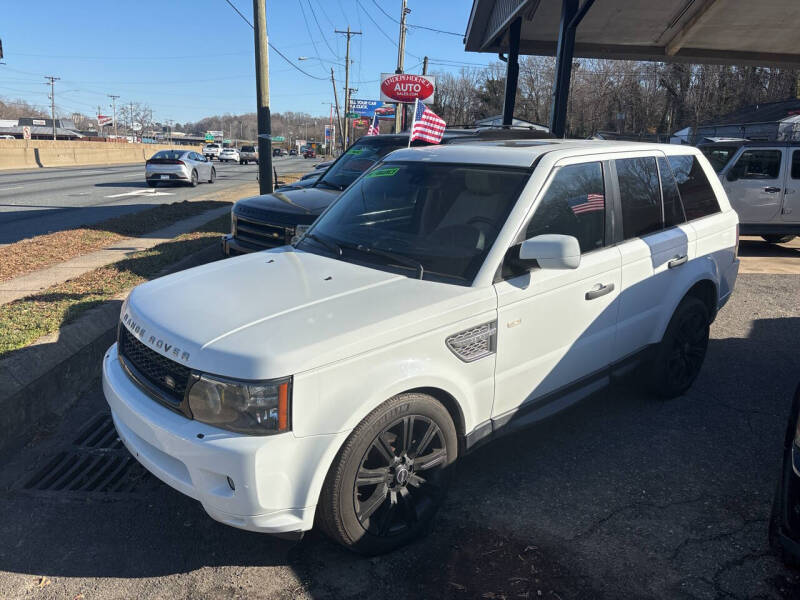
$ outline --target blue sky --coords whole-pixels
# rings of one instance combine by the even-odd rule
[[[77,2],[0,0],[0,30],[6,65],[0,65],[0,97],[24,99],[36,105],[49,106],[43,75],[62,77],[56,85],[57,107],[66,114],[76,110],[93,116],[99,104],[105,113],[109,113],[107,93],[120,95],[119,103],[136,100],[151,105],[156,120],[190,121],[214,114],[253,112],[256,108],[252,30],[224,0],[139,0],[132,2],[81,0]],[[396,66],[398,26],[401,0],[266,0],[270,42],[305,71],[322,81],[301,74],[271,50],[270,55],[271,108],[273,112],[296,111],[326,116],[333,96],[328,76],[334,66],[341,103],[344,84],[344,36],[333,34],[333,28],[361,30],[364,35],[354,36],[351,47],[351,86],[360,89],[353,97],[378,99],[380,72],[393,72]],[[497,59],[493,55],[465,53],[461,37],[412,28],[407,36],[405,72],[420,73],[423,55],[431,57],[430,71],[457,71],[461,66],[472,70]],[[408,23],[463,33],[469,16],[472,0],[408,0]],[[252,0],[231,1],[252,23]]]

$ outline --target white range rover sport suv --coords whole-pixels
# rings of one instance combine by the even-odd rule
[[[442,500],[457,458],[478,443],[548,417],[605,386],[612,376],[637,368],[655,393],[668,398],[685,392],[697,376],[706,353],[710,323],[731,294],[738,271],[736,215],[706,158],[692,147],[594,141],[547,140],[440,146],[393,151],[351,185],[295,244],[216,262],[151,281],[134,288],[122,307],[118,338],[103,360],[103,386],[119,436],[136,458],[163,482],[199,501],[214,520],[248,530],[296,537],[317,523],[330,537],[357,552],[372,554],[388,551],[425,532]]]

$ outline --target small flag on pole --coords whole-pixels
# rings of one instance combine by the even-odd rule
[[[414,113],[409,140],[409,146],[416,138],[430,143],[437,144],[441,142],[446,125],[445,121],[424,105],[416,98],[415,103]]]
[[[371,136],[377,135],[380,133],[379,126],[379,119],[377,113],[373,118],[373,119],[369,127],[366,135]]]

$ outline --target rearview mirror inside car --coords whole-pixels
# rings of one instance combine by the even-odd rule
[[[544,234],[526,240],[520,245],[519,258],[523,260],[535,260],[542,269],[576,269],[580,264],[581,251],[578,240],[572,236],[557,234]]]

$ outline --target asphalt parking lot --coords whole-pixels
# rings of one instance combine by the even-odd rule
[[[425,539],[390,555],[368,560],[346,552],[313,531],[299,544],[228,528],[209,519],[199,505],[145,474],[135,463],[125,471],[121,461],[127,459],[102,416],[105,405],[98,383],[62,421],[56,421],[26,448],[3,460],[0,486],[0,598],[351,598],[800,598],[800,573],[786,569],[767,544],[767,522],[779,468],[781,442],[791,395],[800,377],[797,355],[800,332],[800,274],[742,273],[734,295],[713,326],[706,364],[688,395],[668,402],[651,399],[630,382],[615,385],[541,425],[490,444],[459,461],[448,501],[432,533]],[[26,484],[45,487],[60,456],[102,456],[113,462],[108,491],[26,490]],[[751,242],[741,247],[746,259],[760,252],[787,252]],[[769,257],[753,256],[764,269],[769,270]]]

